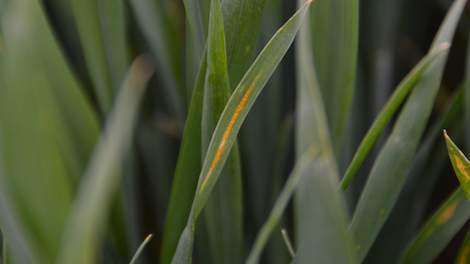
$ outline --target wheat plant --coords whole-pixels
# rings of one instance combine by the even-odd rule
[[[0,222],[2,263],[74,264],[93,263],[251,263],[336,263],[470,263],[470,163],[467,158],[470,150],[470,8],[466,0],[401,1],[397,0],[0,0]]]

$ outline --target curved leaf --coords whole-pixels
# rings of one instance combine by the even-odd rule
[[[258,263],[263,249],[268,241],[269,237],[275,229],[279,223],[279,222],[292,195],[302,180],[303,176],[310,170],[312,170],[313,164],[318,154],[312,149],[301,156],[296,163],[286,183],[274,205],[268,218],[262,227],[256,238],[255,242],[253,246],[246,262],[248,264],[254,264]]]
[[[455,144],[448,135],[446,131],[444,131],[444,135],[446,142],[449,156],[453,166],[455,172],[460,183],[461,187],[465,192],[468,198],[470,199],[470,162],[462,152]]]
[[[145,247],[151,240],[153,235],[151,234],[147,236],[138,248],[136,252],[132,258],[129,264],[136,264],[137,260],[142,253]]]
[[[318,1],[317,6],[312,9],[311,21],[311,26],[310,30],[312,35],[313,56],[316,74],[323,98],[329,126],[331,130],[333,147],[337,155],[343,142],[344,131],[346,128],[348,114],[350,110],[355,86],[358,47],[359,27],[359,0],[329,0],[327,1]]]
[[[352,160],[347,169],[344,177],[341,182],[341,187],[343,190],[347,189],[349,185],[356,175],[367,155],[370,151],[383,131],[403,102],[416,85],[423,73],[434,60],[443,52],[449,49],[449,45],[446,42],[442,47],[424,57],[402,81],[397,87],[394,92],[372,124],[367,133],[361,142]]]
[[[220,179],[215,187],[204,212],[205,223],[208,236],[209,251],[214,263],[240,263],[243,250],[242,205],[242,190],[240,160],[236,143],[221,174]],[[221,6],[219,0],[212,0],[209,19],[207,47],[207,68],[204,94],[202,118],[202,156],[205,156],[211,137],[230,94],[230,85],[227,65],[224,23]]]
[[[443,204],[426,223],[420,231],[416,238],[412,241],[404,252],[401,259],[401,263],[411,263],[415,264],[426,263],[430,263],[445,247],[466,222],[470,217],[470,202],[466,199],[465,194],[462,188],[458,188]]]
[[[0,140],[2,144],[0,149],[4,175],[2,183],[8,191],[7,199],[20,227],[28,238],[32,249],[39,261],[50,262],[56,258],[65,222],[70,209],[73,184],[77,182],[85,167],[99,131],[98,123],[94,112],[73,75],[57,43],[48,23],[40,2],[19,0],[8,2],[2,21],[2,30],[5,37],[4,47],[5,52],[2,56],[2,87],[0,91]],[[55,210],[44,211],[44,203]]]
[[[307,24],[302,27],[299,34],[296,57],[297,61],[297,119],[296,152],[298,157],[309,148],[313,148],[319,151],[320,155],[308,172],[303,183],[297,190],[295,203],[297,248],[295,263],[309,263],[313,260],[318,263],[355,263],[355,259],[351,237],[347,230],[347,219],[346,208],[343,200],[342,193],[338,192],[339,184],[338,171],[330,136],[326,114],[323,103],[319,85],[316,79],[311,50],[308,44],[310,40],[310,30]]]
[[[192,242],[194,238],[194,230],[196,221],[202,210],[205,206],[214,186],[227,159],[242,124],[257,97],[292,43],[311,1],[309,0],[297,12],[284,26],[279,29],[263,50],[247,72],[230,98],[219,120],[209,146],[203,165],[187,226],[179,242],[175,255],[173,259],[173,263],[187,263],[191,261]]]
[[[59,257],[59,263],[94,263],[95,253],[97,249],[97,239],[103,230],[103,226],[111,201],[112,195],[119,182],[119,165],[131,144],[133,129],[139,107],[139,103],[153,70],[144,57],[138,57],[131,67],[129,73],[117,98],[115,106],[111,113],[103,136],[96,149],[79,189],[73,210],[69,217],[65,233],[63,238],[61,255]]]
[[[360,262],[364,259],[391,211],[405,182],[407,173],[411,166],[416,151],[432,109],[437,92],[439,88],[448,52],[443,52],[425,71],[421,79],[411,94],[401,112],[388,139],[379,154],[373,166],[355,211],[350,228],[356,241],[356,247]],[[436,37],[430,52],[434,52],[444,44],[450,42],[466,2],[465,0],[456,0],[451,8]]]

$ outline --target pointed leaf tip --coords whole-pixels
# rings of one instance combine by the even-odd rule
[[[444,135],[446,142],[448,150],[449,157],[453,166],[455,172],[460,183],[468,198],[470,199],[470,162],[461,150],[457,146],[448,135],[444,129]]]

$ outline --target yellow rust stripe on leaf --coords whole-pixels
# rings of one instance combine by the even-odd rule
[[[466,244],[462,250],[461,251],[456,262],[456,263],[461,264],[467,264],[470,259],[469,257],[470,255],[470,244]]]
[[[453,203],[445,208],[442,212],[437,219],[437,224],[441,225],[447,222],[454,214],[457,207],[458,203]]]
[[[233,115],[228,125],[223,134],[222,139],[218,147],[215,155],[211,163],[208,171],[201,185],[199,192],[202,192],[205,188],[213,172],[220,161],[223,155],[226,150],[226,144],[231,134],[236,122],[238,119],[241,113],[245,108],[251,95],[252,95],[253,91],[259,77],[258,75],[248,88],[242,98],[240,102],[237,106]]]
[[[470,176],[464,163],[458,156],[455,160],[455,163],[457,168],[463,177],[465,181],[466,182],[470,181]]]

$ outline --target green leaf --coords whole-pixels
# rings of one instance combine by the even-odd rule
[[[182,232],[187,219],[197,183],[197,179],[201,166],[201,142],[201,122],[202,100],[206,71],[206,55],[202,55],[205,42],[205,34],[203,10],[208,1],[184,1],[185,9],[189,26],[188,44],[189,70],[188,83],[192,86],[192,75],[191,70],[193,61],[200,62],[199,58],[203,56],[198,72],[192,95],[176,170],[171,192],[163,238],[162,253],[160,259],[162,263],[169,263],[174,253],[178,239]],[[257,40],[255,36],[260,23],[264,0],[249,1],[245,0],[232,0],[230,1],[223,1],[222,6],[226,28],[227,57],[230,64],[231,60],[239,61],[229,68],[230,74],[236,74],[231,71],[246,70],[247,65],[252,59],[247,55],[253,52]],[[230,79],[232,84],[238,82],[234,77]],[[143,2],[143,0],[135,0],[134,2]],[[239,16],[244,16],[241,22]],[[144,6],[147,10],[151,6]]]
[[[258,263],[263,249],[268,241],[269,237],[278,225],[285,210],[292,195],[302,181],[304,175],[309,174],[308,171],[314,169],[314,163],[318,153],[314,149],[310,149],[299,158],[294,167],[286,183],[274,205],[268,218],[262,227],[256,238],[255,242],[253,246],[246,262],[248,264],[254,264]]]
[[[359,15],[359,0],[329,0],[327,1],[319,1],[316,7],[312,9],[311,24],[311,28],[313,51],[314,64],[317,77],[325,105],[329,126],[331,128],[333,147],[337,154],[343,141],[344,131],[346,128],[348,113],[350,111],[355,84],[358,47]]]
[[[404,252],[401,259],[401,263],[411,263],[415,264],[424,263],[430,263],[445,247],[466,222],[470,217],[470,204],[466,197],[462,188],[458,188],[440,207],[426,223],[421,229],[416,237],[408,246]]]
[[[129,51],[127,46],[126,25],[126,6],[124,0],[93,0],[77,1],[73,0],[71,3],[71,8],[78,31],[87,67],[94,87],[94,91],[98,99],[100,109],[103,114],[107,114],[111,106],[115,94],[118,88],[124,79],[129,63]]]
[[[465,156],[462,152],[455,144],[448,135],[446,131],[444,131],[444,135],[446,142],[449,156],[456,174],[462,188],[466,193],[468,198],[470,199],[470,162]]]
[[[165,264],[170,263],[177,246],[178,240],[184,229],[189,215],[192,202],[197,184],[198,174],[201,169],[201,139],[202,105],[206,72],[206,59],[204,59],[200,67],[195,88],[194,89],[188,115],[186,122],[179,154],[172,186],[164,230],[163,235],[163,242],[161,251],[160,262]]]
[[[185,113],[184,96],[181,70],[178,65],[179,59],[175,53],[180,54],[182,48],[174,53],[171,47],[178,47],[178,41],[172,39],[175,34],[171,34],[171,26],[168,20],[166,11],[162,9],[161,4],[154,0],[131,0],[131,4],[133,8],[135,16],[144,36],[149,44],[153,55],[155,56],[155,61],[162,79],[163,88],[168,97],[170,107],[177,119],[181,127],[185,119]]]
[[[151,234],[147,236],[138,248],[136,252],[132,258],[129,264],[136,264],[137,262],[137,260],[141,254],[142,254],[143,250],[147,244],[151,241],[153,235]]]
[[[309,263],[313,260],[319,263],[356,263],[352,246],[352,240],[347,230],[347,217],[343,198],[338,190],[339,184],[338,172],[330,137],[326,115],[318,83],[316,79],[312,57],[312,52],[309,45],[310,41],[310,28],[304,24],[299,34],[296,57],[297,61],[297,119],[296,152],[298,157],[310,148],[319,151],[319,157],[310,168],[302,184],[297,191],[295,203],[296,234],[297,240],[297,252],[295,261],[299,263]]]
[[[214,263],[240,263],[243,245],[242,208],[241,169],[238,148],[236,143],[221,174],[220,179],[214,188],[212,196],[209,200],[204,213],[210,251]],[[207,68],[203,103],[202,122],[202,156],[205,156],[211,137],[230,94],[230,84],[228,75],[223,15],[219,0],[212,0],[209,21],[207,47]]]
[[[347,169],[344,177],[341,182],[341,189],[346,190],[362,165],[366,157],[387,125],[398,110],[400,106],[419,81],[423,73],[434,60],[443,52],[448,50],[449,46],[446,42],[442,47],[424,57],[402,81],[397,87],[386,104],[378,115],[360,144],[352,160]]]
[[[259,34],[261,21],[263,16],[266,0],[232,0],[228,1],[223,1],[222,9],[223,9],[227,48],[227,59],[231,86],[235,87],[239,82],[251,64],[252,64],[254,52],[257,46],[257,42]]]
[[[140,100],[144,92],[145,87],[151,75],[153,70],[144,57],[140,57],[135,60],[130,69],[127,77],[119,93],[113,110],[110,115],[105,131],[100,142],[97,147],[80,186],[75,203],[67,224],[62,244],[62,251],[58,263],[94,263],[98,240],[103,230],[107,213],[111,203],[111,199],[115,190],[119,183],[119,166],[131,144],[134,124],[137,116]]]
[[[207,154],[204,160],[196,192],[187,225],[179,242],[173,261],[175,263],[187,263],[191,261],[191,255],[192,245],[194,238],[194,230],[197,219],[206,204],[209,197],[236,140],[236,137],[243,122],[254,103],[257,97],[292,43],[311,1],[307,1],[292,18],[282,26],[265,47],[238,85],[228,102],[219,120],[208,148]]]
[[[412,239],[416,231],[420,227],[423,217],[426,213],[427,205],[435,187],[437,181],[448,161],[442,157],[446,155],[447,151],[445,143],[441,140],[442,130],[447,127],[453,127],[458,126],[461,119],[463,107],[463,102],[462,89],[458,89],[454,94],[447,104],[445,111],[436,118],[436,120],[429,129],[413,161],[413,165],[408,174],[406,182],[395,205],[393,210],[387,220],[369,254],[367,260],[373,263],[379,261],[389,263],[396,263],[403,248],[403,242]]]
[[[424,72],[421,79],[411,94],[401,112],[388,139],[379,154],[373,166],[355,211],[350,228],[355,238],[356,246],[360,262],[364,259],[391,211],[405,182],[407,173],[411,166],[417,148],[420,141],[433,106],[435,97],[439,88],[448,52],[444,52]],[[443,23],[431,49],[431,53],[439,49],[443,44],[450,42],[465,4],[466,0],[456,0]]]
[[[88,70],[92,80],[95,92],[99,102],[100,109],[104,115],[108,112],[111,106],[113,95],[113,91],[111,77],[107,61],[107,57],[105,45],[103,38],[103,31],[100,20],[98,0],[72,0],[71,3],[72,10],[80,37],[81,44]]]
[[[10,203],[11,210],[18,220],[18,225],[29,239],[29,243],[38,260],[42,262],[50,262],[56,257],[65,221],[70,209],[73,186],[82,173],[99,131],[96,116],[73,76],[53,36],[39,1],[13,1],[8,4],[2,22],[2,28],[5,38],[5,52],[2,56],[2,89],[0,89],[0,141],[2,145],[0,149],[4,175],[3,184],[8,191],[5,195]],[[55,209],[51,211],[43,210],[45,204]]]
[[[279,129],[283,110],[282,106],[283,76],[285,65],[280,64],[267,84],[264,92],[260,96],[247,117],[239,136],[241,153],[244,163],[245,180],[244,184],[247,196],[244,212],[251,216],[249,222],[254,229],[260,228],[269,213],[270,208],[275,200],[278,193],[282,187],[280,183],[284,180],[282,173],[286,170],[276,171],[275,165],[281,165],[275,162],[278,152],[277,146]],[[280,0],[271,0],[265,8],[261,25],[261,36],[258,41],[267,42],[272,35],[283,23],[282,11],[283,7]],[[287,256],[279,229],[268,247],[269,252],[267,261],[272,264],[287,263]],[[233,84],[234,78],[233,67],[230,76]],[[242,32],[252,32],[257,30],[246,30]],[[246,59],[252,56],[245,56]],[[290,153],[282,153],[288,155]]]
[[[124,80],[126,72],[129,66],[129,60],[130,62],[126,27],[127,21],[126,11],[127,5],[124,0],[98,0],[98,7],[102,37],[105,48],[107,65],[108,65],[111,82],[112,94],[114,95]]]
[[[456,263],[461,264],[465,264],[470,262],[470,231],[467,231],[466,237],[465,237],[464,241],[463,241],[456,258]]]
[[[4,186],[3,181],[4,174],[0,170],[0,180],[2,183],[0,187],[0,226],[2,230],[2,239],[3,263],[7,263],[5,260],[5,254],[8,254],[8,259],[14,259],[20,263],[38,263],[37,254],[34,250],[25,231],[18,218],[11,206],[12,203],[8,199],[6,190],[2,186]],[[3,166],[0,163],[0,168]],[[1,141],[0,143],[0,149],[1,147]]]
[[[466,135],[470,135],[470,34],[469,37],[467,52],[467,62],[465,74],[464,88],[465,104],[465,123]],[[466,147],[467,151],[470,151],[470,136],[466,136]]]

